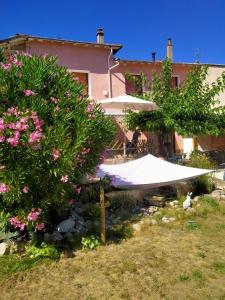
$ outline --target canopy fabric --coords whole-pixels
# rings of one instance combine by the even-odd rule
[[[168,185],[181,181],[185,181],[192,178],[197,177],[201,175],[213,172],[213,170],[193,168],[189,167],[182,166],[171,163],[158,158],[150,154],[138,159],[124,163],[111,165],[101,164],[98,168],[96,175],[101,178],[107,175],[111,178],[113,186],[119,188],[124,189],[128,189],[149,188],[158,187]]]
[[[126,94],[124,95],[107,99],[97,101],[97,103],[101,104],[107,115],[108,114],[116,114],[116,113],[120,114],[124,114],[124,111],[129,110],[129,109],[135,111],[140,111],[144,110],[145,111],[149,111],[155,109],[157,109],[157,105],[155,103],[138,98]]]

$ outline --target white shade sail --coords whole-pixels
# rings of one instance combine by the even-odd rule
[[[158,108],[156,104],[150,101],[148,101],[128,95],[124,95],[107,99],[97,101],[98,104],[101,104],[103,109],[105,110],[106,114],[124,114],[124,111],[128,110],[139,111],[148,111],[153,110]]]
[[[213,172],[213,170],[201,169],[182,166],[171,163],[160,159],[152,155],[149,154],[141,158],[128,162],[120,164],[115,165],[109,165],[103,164],[98,167],[97,174],[98,177],[102,178],[107,175],[111,177],[112,185],[118,188],[125,189],[148,188],[158,187],[172,184],[181,181],[185,181],[189,179]]]

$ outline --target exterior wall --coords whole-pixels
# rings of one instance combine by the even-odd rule
[[[224,150],[225,148],[225,136],[216,137],[212,136],[202,136],[198,137],[198,149],[202,151],[211,150]]]
[[[222,72],[225,72],[225,66],[209,66],[208,70],[208,74],[206,78],[206,81],[211,84],[212,82],[216,81],[216,80],[220,75],[221,77]],[[225,104],[225,91],[224,91],[219,94],[218,99],[220,102],[220,103],[216,105],[220,106],[224,106]]]
[[[104,99],[104,91],[109,91],[108,63],[108,57],[110,53],[110,49],[105,49],[99,48],[92,46],[72,45],[68,44],[44,42],[28,42],[27,49],[30,53],[34,53],[38,55],[49,54],[58,57],[60,65],[67,67],[71,71],[89,72],[90,97],[97,100]]]

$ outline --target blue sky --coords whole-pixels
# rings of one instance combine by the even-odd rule
[[[174,61],[187,62],[191,62],[195,61],[197,52],[202,62],[225,64],[225,0],[135,0],[93,1],[87,0],[83,1],[63,0],[41,0],[35,1],[29,0],[16,0],[10,1],[4,0],[0,0],[0,26],[1,30],[0,35],[0,39],[19,33],[24,33],[42,36],[94,42],[96,39],[96,29],[103,26],[105,33],[105,41],[111,43],[119,43],[123,44],[123,48],[118,54],[120,58],[147,60],[151,59],[151,52],[156,52],[157,59],[161,59],[165,56],[167,38],[172,37],[174,48]]]

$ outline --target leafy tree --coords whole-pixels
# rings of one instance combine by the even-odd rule
[[[159,108],[158,110],[147,112],[139,112],[141,113],[130,112],[127,118],[128,127],[131,129],[138,127],[142,130],[147,131],[175,131],[179,134],[185,136],[195,136],[204,134],[217,136],[225,133],[225,108],[214,106],[219,102],[217,98],[218,94],[225,89],[225,71],[211,86],[206,82],[206,78],[208,70],[208,66],[202,66],[198,65],[194,66],[191,72],[189,72],[185,81],[182,86],[174,88],[171,84],[172,72],[172,66],[171,61],[167,60],[163,62],[162,72],[160,75],[154,74],[152,82],[147,81],[147,85],[149,88],[149,92],[144,94],[141,98],[149,99],[157,104]]]
[[[82,177],[89,172],[93,171],[94,167],[99,163],[101,155],[106,145],[110,143],[114,135],[114,126],[112,120],[103,114],[100,107],[90,103],[83,95],[82,86],[72,78],[65,68],[58,65],[56,57],[45,57],[33,56],[22,52],[5,57],[1,51],[0,77],[0,208],[13,214],[23,210],[25,215],[33,208],[39,208],[48,213],[52,210],[63,208],[69,199],[74,198],[80,193],[79,183]]]

